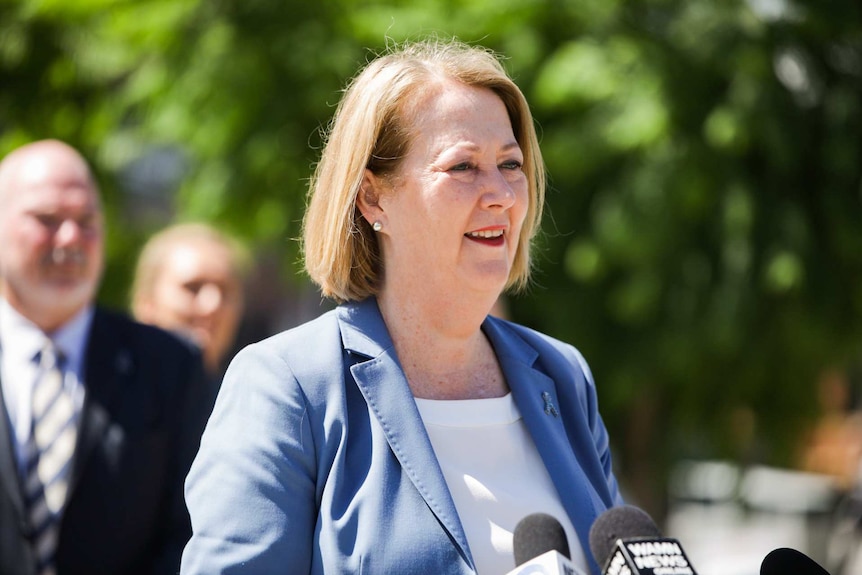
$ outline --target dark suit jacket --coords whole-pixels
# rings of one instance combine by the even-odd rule
[[[178,572],[182,548],[192,532],[182,493],[183,482],[197,449],[208,410],[204,380],[198,353],[166,332],[136,323],[123,316],[97,309],[91,328],[83,377],[86,390],[72,471],[69,498],[62,521],[57,558],[58,575],[87,574],[125,575]],[[5,403],[0,395],[0,575],[32,575],[34,568],[25,511],[16,470],[13,442]]]

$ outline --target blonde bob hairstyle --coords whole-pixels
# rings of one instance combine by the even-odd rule
[[[453,79],[469,86],[490,89],[500,97],[508,112],[515,138],[524,156],[523,169],[528,181],[529,203],[506,289],[521,290],[529,283],[531,244],[540,222],[545,190],[545,170],[531,113],[524,95],[507,74],[496,55],[487,49],[471,46],[456,40],[430,39],[391,47],[385,54],[374,59],[349,83],[326,133],[322,155],[310,182],[308,204],[303,223],[302,249],[306,271],[325,296],[339,302],[362,300],[379,292],[385,269],[376,235],[357,207],[356,202],[366,168],[378,176],[388,177],[396,172],[414,137],[411,113],[432,88],[447,79]]]

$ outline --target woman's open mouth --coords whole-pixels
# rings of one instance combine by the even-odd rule
[[[494,246],[498,246],[504,243],[504,229],[493,229],[491,230],[482,230],[469,232],[465,234],[467,238],[482,244]]]

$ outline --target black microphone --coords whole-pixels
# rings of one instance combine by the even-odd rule
[[[582,572],[574,567],[571,562],[569,545],[564,528],[557,519],[550,515],[542,513],[535,513],[525,517],[517,524],[513,533],[513,548],[516,568],[505,575],[582,575]]]
[[[761,575],[830,575],[825,569],[812,559],[803,553],[799,551],[789,548],[779,548],[772,551],[766,555],[761,565],[760,572]]]
[[[662,537],[659,529],[650,516],[639,508],[627,505],[610,508],[597,518],[590,530],[589,538],[590,548],[596,561],[602,568],[603,575],[697,575],[677,539]]]

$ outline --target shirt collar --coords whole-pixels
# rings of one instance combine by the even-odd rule
[[[17,311],[4,298],[0,297],[0,349],[10,357],[34,357],[42,347],[46,334],[32,322]],[[66,368],[79,372],[83,362],[88,332],[92,321],[94,310],[92,305],[86,306],[56,331],[51,339],[66,359]]]

